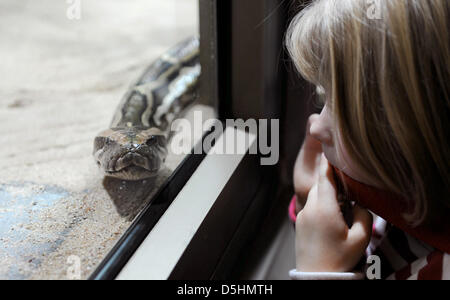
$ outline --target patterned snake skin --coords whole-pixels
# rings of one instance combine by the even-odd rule
[[[114,177],[126,180],[139,180],[156,176],[161,168],[167,155],[167,142],[172,121],[177,117],[184,108],[195,100],[201,69],[199,61],[199,40],[194,37],[180,43],[163,55],[150,65],[136,83],[131,86],[118,107],[110,127],[96,136],[94,143],[94,157],[97,163],[106,176]]]

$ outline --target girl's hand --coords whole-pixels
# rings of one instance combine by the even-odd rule
[[[304,272],[349,272],[356,266],[364,253],[370,240],[372,228],[372,216],[368,211],[357,206],[354,207],[354,225],[349,229],[344,220],[337,199],[337,192],[333,176],[333,172],[323,154],[320,163],[318,180],[309,193],[305,207],[297,216],[296,229],[296,263],[297,271]]]
[[[294,168],[294,187],[297,199],[296,208],[296,214],[304,207],[309,193],[318,178],[320,161],[322,153],[321,143],[310,135],[310,128],[314,119],[319,117],[318,113],[309,117],[306,129],[306,136],[303,144],[296,161]]]

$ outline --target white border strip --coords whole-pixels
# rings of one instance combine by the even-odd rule
[[[201,163],[195,172],[152,230],[117,277],[118,280],[144,280],[167,279],[196,232],[223,189],[246,154],[221,155],[208,154]],[[224,135],[230,134],[230,130],[236,130],[237,143],[244,141],[248,135],[247,151],[256,140],[256,135],[229,127],[209,153],[214,153],[214,147],[221,146]]]

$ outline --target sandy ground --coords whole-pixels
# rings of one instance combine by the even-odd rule
[[[0,279],[65,279],[70,262],[67,258],[74,256],[80,258],[81,278],[86,278],[93,270],[130,224],[129,220],[120,215],[114,202],[103,186],[103,179],[92,158],[92,142],[95,134],[108,127],[116,106],[127,87],[152,60],[180,40],[197,33],[197,0],[111,0],[81,1],[81,20],[69,20],[66,14],[69,4],[56,0],[1,0],[0,5],[0,223]],[[173,156],[167,162],[172,170],[182,158]]]

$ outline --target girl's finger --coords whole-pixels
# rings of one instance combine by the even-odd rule
[[[340,208],[337,197],[337,189],[336,185],[334,181],[333,171],[330,167],[328,161],[323,154],[320,163],[319,175],[318,188],[318,201],[320,201],[320,205],[325,208],[329,209],[333,211],[340,212]]]
[[[356,204],[355,203],[354,210],[354,221],[352,226],[349,230],[348,237],[348,242],[355,243],[358,247],[362,244],[368,243],[370,239],[372,232],[373,215],[367,210],[363,208]]]
[[[309,209],[309,207],[316,203],[318,198],[318,184],[314,184],[309,193],[308,194],[307,200],[304,206],[304,209]]]

